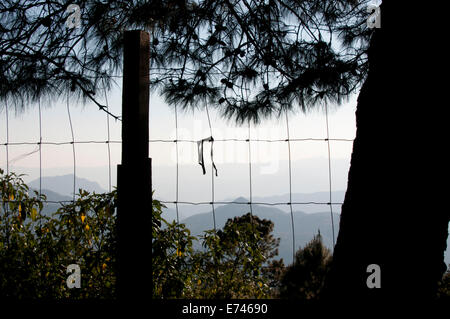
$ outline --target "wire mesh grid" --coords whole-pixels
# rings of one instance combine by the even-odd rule
[[[164,204],[175,204],[176,220],[180,223],[179,205],[210,205],[212,209],[213,229],[216,230],[217,226],[215,212],[216,205],[230,204],[235,205],[247,205],[253,216],[253,205],[274,206],[288,206],[291,222],[292,250],[293,261],[295,258],[296,231],[294,225],[294,216],[293,205],[328,205],[330,214],[330,226],[332,231],[333,248],[335,244],[335,222],[333,214],[333,205],[341,205],[343,202],[333,202],[332,193],[333,180],[331,166],[331,151],[330,142],[335,141],[352,143],[354,139],[330,138],[330,133],[328,119],[328,108],[325,104],[326,138],[309,137],[305,138],[290,138],[289,115],[285,115],[286,138],[266,139],[252,138],[249,122],[248,127],[248,136],[244,138],[229,138],[215,139],[213,127],[208,106],[204,106],[207,118],[209,131],[211,138],[204,140],[211,144],[211,159],[214,143],[239,142],[245,142],[248,146],[248,171],[249,183],[248,188],[250,197],[248,202],[232,201],[217,201],[215,197],[215,178],[214,169],[217,169],[212,161],[210,185],[211,189],[211,201],[181,201],[178,196],[181,184],[179,170],[179,143],[200,143],[194,139],[179,139],[179,118],[177,107],[174,108],[175,126],[175,139],[150,139],[148,143],[174,143],[176,156],[175,171],[176,178],[175,185],[175,200],[160,200]],[[10,174],[10,162],[17,159],[10,159],[10,147],[29,145],[37,145],[36,149],[30,153],[22,154],[19,159],[34,153],[39,152],[39,194],[42,194],[42,166],[43,162],[42,155],[42,145],[60,146],[67,145],[72,145],[73,191],[72,201],[68,200],[58,201],[46,200],[45,203],[60,204],[75,202],[77,170],[77,145],[90,144],[96,145],[107,144],[108,172],[108,191],[112,191],[112,177],[111,144],[121,144],[121,140],[111,139],[110,126],[110,120],[121,121],[120,117],[110,112],[106,88],[104,94],[105,105],[101,105],[100,110],[104,111],[107,125],[106,140],[75,140],[74,126],[71,116],[70,101],[68,97],[66,101],[67,117],[70,130],[70,140],[64,141],[52,141],[43,139],[42,130],[42,113],[40,100],[38,104],[39,138],[36,142],[25,141],[17,142],[11,142],[9,137],[10,129],[9,125],[10,115],[8,111],[8,105],[4,108],[6,141],[0,144],[5,151],[6,163],[6,173]],[[327,147],[328,173],[328,186],[329,200],[325,202],[312,201],[300,202],[292,200],[292,166],[291,147],[295,143],[308,142],[325,143]],[[253,200],[253,187],[252,183],[253,169],[251,143],[286,143],[288,152],[288,166],[289,202],[266,202]]]

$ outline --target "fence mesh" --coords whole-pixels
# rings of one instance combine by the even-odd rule
[[[325,205],[329,207],[333,248],[335,244],[335,222],[333,214],[333,205],[341,205],[343,202],[333,202],[332,193],[333,182],[331,164],[331,149],[330,142],[335,141],[352,143],[354,139],[336,138],[331,138],[328,120],[328,107],[325,105],[325,115],[326,127],[325,138],[308,137],[304,138],[292,138],[290,134],[289,121],[289,115],[285,113],[285,124],[286,134],[285,138],[266,139],[252,138],[250,122],[248,125],[248,135],[244,138],[214,138],[214,131],[209,110],[206,105],[205,110],[210,137],[200,142],[210,143],[211,157],[211,179],[210,183],[211,195],[211,201],[180,201],[179,193],[182,182],[180,178],[179,143],[187,143],[199,144],[200,141],[193,139],[179,139],[179,112],[176,106],[174,110],[175,132],[175,139],[150,139],[148,144],[157,143],[174,143],[175,147],[175,198],[171,200],[160,200],[165,204],[175,204],[176,220],[180,223],[179,205],[210,205],[212,211],[213,229],[217,228],[215,211],[216,205],[247,205],[253,216],[253,205],[278,206],[288,206],[291,222],[292,250],[293,261],[295,260],[296,244],[296,234],[293,205]],[[108,191],[111,191],[114,183],[112,173],[113,169],[111,149],[112,144],[121,144],[121,140],[111,139],[110,122],[112,117],[115,122],[120,121],[120,115],[111,114],[108,101],[108,95],[105,88],[104,95],[105,106],[96,102],[100,110],[104,111],[106,124],[106,138],[102,140],[79,140],[75,138],[76,129],[71,116],[71,103],[68,96],[66,100],[67,118],[70,134],[70,139],[65,141],[58,141],[44,140],[42,132],[43,127],[42,120],[42,108],[39,100],[38,107],[39,136],[36,141],[10,141],[10,128],[9,124],[11,117],[7,104],[4,109],[5,123],[5,134],[6,140],[0,143],[5,153],[6,172],[10,174],[10,164],[25,158],[37,152],[39,153],[39,194],[42,194],[43,164],[43,146],[47,145],[58,146],[71,145],[73,176],[73,197],[71,201],[75,201],[77,172],[77,146],[87,144],[96,145],[107,144]],[[284,143],[287,147],[289,165],[288,170],[289,202],[275,202],[253,201],[253,179],[252,143]],[[325,143],[327,147],[328,173],[328,184],[329,200],[325,202],[308,201],[304,202],[293,201],[293,195],[292,182],[293,178],[291,148],[302,142]],[[216,200],[215,191],[215,181],[217,177],[217,169],[213,158],[214,143],[247,143],[248,149],[248,158],[249,198],[248,202]],[[17,146],[31,146],[36,144],[36,149],[31,152],[26,153],[14,158],[10,157],[10,148]],[[69,202],[69,200],[59,201],[46,200],[46,203],[61,204]]]

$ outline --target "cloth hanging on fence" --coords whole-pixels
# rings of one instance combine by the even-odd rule
[[[217,171],[217,169],[214,162],[213,155],[213,144],[214,140],[212,136],[207,138],[197,141],[198,149],[198,161],[201,166],[203,171],[203,175],[207,174],[206,173],[205,165],[204,161],[203,150],[203,144],[206,140],[206,142],[211,142],[211,159],[212,165],[215,171],[215,175],[218,176]]]

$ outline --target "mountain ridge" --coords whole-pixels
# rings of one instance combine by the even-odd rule
[[[73,188],[74,174],[65,174],[67,175],[45,176],[41,177],[41,184],[39,178],[32,181],[28,183],[29,187],[35,189],[39,189],[40,185],[42,185],[42,189],[46,189],[62,196],[73,196]],[[88,180],[88,179],[79,177],[77,176],[75,180],[75,192],[78,193],[79,188],[86,190],[90,192],[102,193],[106,192],[97,182]]]
[[[326,246],[332,247],[332,237],[329,205],[293,205],[294,225],[296,236],[296,249],[306,244],[320,230]],[[272,220],[275,224],[274,235],[281,238],[279,257],[283,257],[286,263],[292,259],[292,247],[291,218],[289,205],[274,206],[253,204],[252,209],[254,214],[260,217]],[[192,205],[186,205],[180,204],[180,222],[187,224],[193,233],[201,234],[204,230],[213,228],[213,221],[211,205],[203,205],[209,208]],[[56,202],[72,200],[73,184],[73,174],[59,176],[47,176],[42,178],[42,193],[47,195],[47,200]],[[241,204],[215,205],[216,221],[216,228],[222,228],[227,219],[249,212],[248,198],[240,196],[230,200]],[[315,192],[311,193],[292,193],[293,202],[310,201],[329,202],[329,192]],[[76,182],[77,187],[100,193],[105,192],[97,183],[84,178],[77,177]],[[289,194],[282,194],[265,197],[253,197],[253,202],[281,203],[288,202],[286,199]],[[336,238],[338,233],[340,205],[333,205],[335,232]],[[169,221],[176,219],[175,208],[165,208],[162,216]],[[58,203],[45,203],[43,214],[49,214],[55,212],[59,205]],[[332,191],[333,202],[342,201],[346,191]],[[450,264],[450,238],[448,238],[445,259],[446,264]],[[60,188],[58,183],[52,184],[54,180],[58,181],[58,178],[53,179],[53,177],[64,179],[68,186]],[[39,178],[29,183],[30,189],[39,189]],[[69,190],[68,194],[60,194],[61,190]]]
[[[325,245],[331,247],[333,242],[330,218],[330,213],[320,213],[308,214],[302,211],[297,210],[293,211],[295,242],[296,251],[310,240],[320,231]],[[292,262],[292,242],[293,244],[292,233],[291,215],[276,207],[252,204],[252,214],[263,219],[270,219],[274,224],[273,236],[280,239],[279,255],[287,264]],[[216,224],[216,229],[222,228],[227,220],[236,216],[242,216],[250,211],[249,205],[235,203],[246,203],[249,201],[244,197],[238,197],[233,204],[228,204],[215,208],[214,212]],[[191,232],[192,235],[200,237],[204,231],[214,228],[214,219],[212,210],[208,213],[204,213],[196,214],[181,220]],[[333,213],[335,222],[335,233],[337,235],[339,215]],[[196,242],[194,246],[197,249],[201,249],[201,242]],[[163,212],[163,217],[166,218]]]
[[[328,191],[322,192],[300,193],[292,193],[292,202],[303,203],[312,203],[310,204],[293,204],[293,210],[300,210],[308,214],[313,213],[329,212],[329,206],[328,204],[330,195]],[[284,194],[265,197],[263,196],[254,196],[251,202],[274,204],[278,203],[277,208],[287,213],[290,213],[290,206],[287,204],[290,200],[290,196],[289,192]],[[206,205],[200,205],[179,204],[180,220],[181,220],[196,214],[209,212],[211,207],[205,208]],[[345,191],[332,191],[332,199],[333,203],[340,203],[344,201]],[[248,203],[249,201],[246,197],[242,196],[235,198],[231,198],[229,197],[222,200],[218,200],[218,202],[237,202]],[[169,219],[176,219],[175,205],[171,203],[167,205],[167,215]],[[333,212],[340,214],[341,209],[341,205],[333,204]],[[222,204],[217,204],[216,206],[224,205]]]

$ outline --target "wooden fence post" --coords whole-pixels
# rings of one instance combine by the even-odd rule
[[[118,236],[117,249],[117,290],[119,299],[123,301],[140,302],[151,299],[151,274],[149,274],[151,265],[151,222],[152,200],[151,167],[151,161],[148,150],[149,132],[149,60],[150,56],[149,39],[149,33],[142,31],[125,31],[124,37],[123,83],[122,104],[122,161],[118,168],[118,209],[117,232]]]

